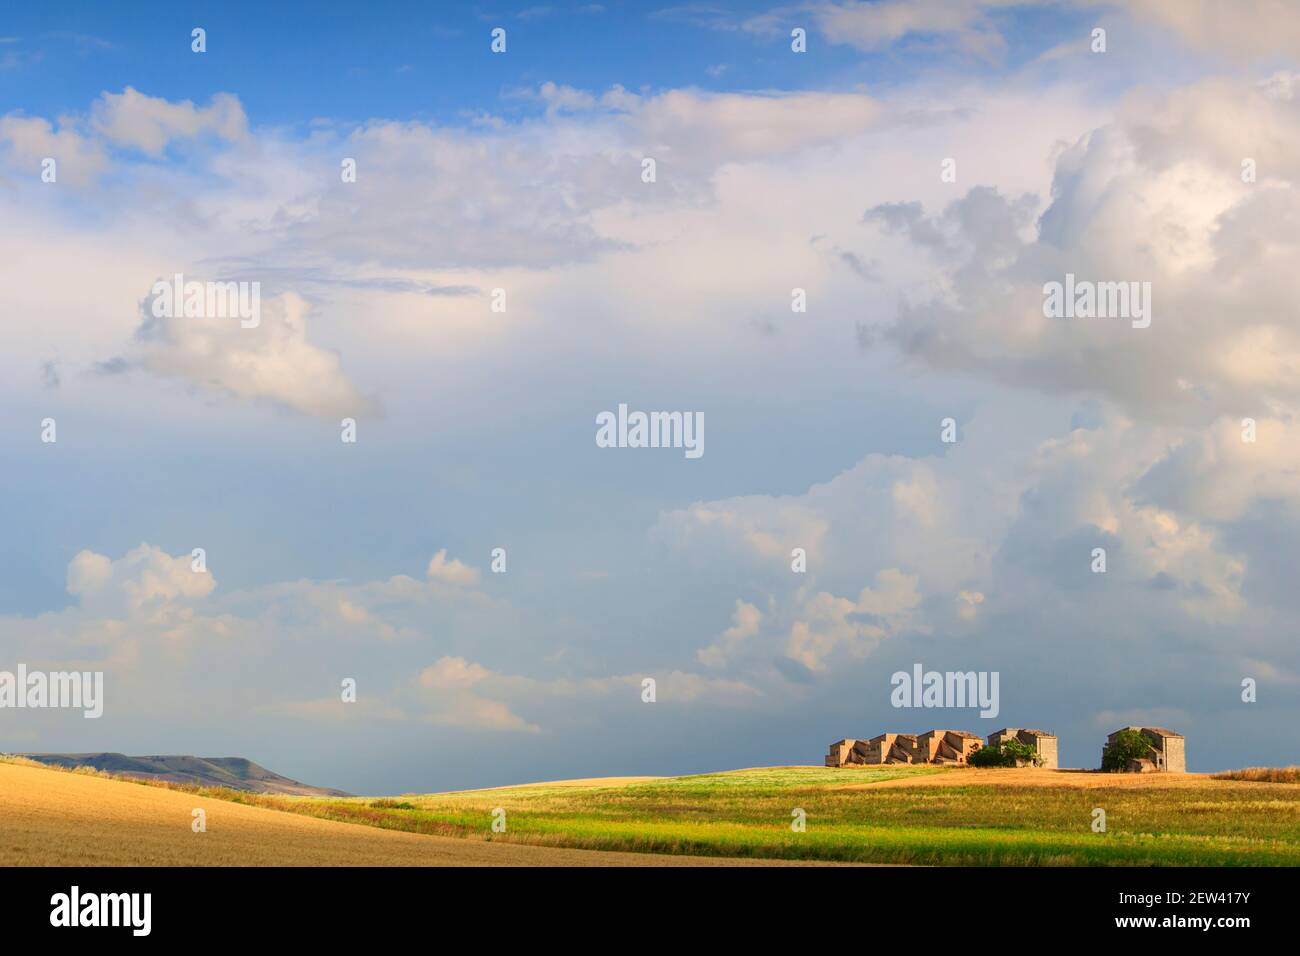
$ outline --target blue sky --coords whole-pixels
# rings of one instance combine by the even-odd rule
[[[244,755],[293,777],[360,792],[434,790],[562,777],[817,762],[829,740],[893,730],[1041,726],[1059,733],[1064,764],[1095,766],[1105,734],[1128,722],[1171,726],[1187,734],[1192,769],[1300,760],[1265,728],[1296,719],[1300,668],[1287,568],[1299,528],[1294,302],[1297,22],[1217,13],[1203,3],[814,2],[800,4],[306,7],[91,5],[7,10],[0,31],[0,302],[7,330],[0,380],[0,665],[104,670],[105,717],[34,711],[0,717],[0,749]],[[1153,325],[1044,319],[1042,285],[1065,275],[1153,283]],[[890,674],[913,667],[1001,673],[1001,714],[891,708]],[[706,453],[596,446],[595,416],[618,407],[703,413]],[[260,284],[261,323],[153,314],[155,281],[174,276]],[[488,51],[493,27],[507,29],[507,54]],[[207,29],[208,53],[190,52],[192,27]],[[808,30],[808,53],[790,51],[793,27]],[[342,679],[358,680],[356,704],[339,700]],[[1093,548],[1108,550],[1106,574],[1089,570]],[[357,421],[357,443],[340,442],[341,419]],[[791,549],[807,550],[808,571],[791,571]],[[1088,48],[1096,25],[1107,30],[1105,53]],[[44,419],[57,421],[58,442],[39,440]]]
[[[531,105],[508,95],[547,82],[598,90],[618,83],[632,90],[695,87],[709,90],[816,89],[827,84],[889,87],[935,72],[994,73],[1016,68],[1092,24],[1084,13],[1063,8],[990,13],[1007,45],[996,63],[954,54],[923,36],[905,38],[898,46],[867,53],[828,37],[813,37],[816,56],[799,59],[788,56],[789,30],[805,21],[797,5],[769,11],[752,3],[630,3],[478,4],[395,2],[364,12],[344,4],[66,4],[55,10],[21,7],[6,13],[7,51],[24,69],[8,69],[4,85],[10,106],[47,115],[81,108],[102,91],[131,86],[172,99],[203,99],[222,90],[238,90],[245,109],[258,124],[300,126],[319,116],[360,121],[378,116],[458,124],[476,112],[528,112]],[[201,25],[210,37],[207,55],[198,59],[189,52],[189,31]],[[490,55],[490,31],[506,28],[509,56]]]

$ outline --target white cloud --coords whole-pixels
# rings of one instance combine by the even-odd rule
[[[536,678],[496,671],[463,657],[448,656],[422,669],[413,681],[399,683],[358,717],[423,723],[483,734],[518,732],[533,734],[583,726],[583,715],[593,711],[607,712],[609,707],[641,706],[642,676],[630,674],[591,678]],[[751,704],[762,695],[751,685],[734,679],[713,678],[678,670],[657,674],[657,704],[673,709],[702,704],[712,708]],[[338,710],[328,699],[287,705],[284,712],[303,719],[337,720]]]
[[[700,662],[707,666],[716,667],[725,664],[729,657],[742,647],[745,641],[758,633],[762,620],[762,613],[755,605],[737,599],[732,619],[732,626],[723,632],[715,643],[698,651],[697,656]]]
[[[843,2],[814,4],[812,10],[821,35],[834,44],[848,44],[865,51],[880,51],[905,38],[914,36],[943,38],[965,52],[987,60],[995,59],[1005,48],[1005,41],[987,14],[994,9],[1033,5],[1034,0],[874,0],[870,2],[846,0]]]
[[[812,671],[825,671],[831,659],[841,655],[857,659],[867,656],[889,637],[911,630],[926,630],[916,613],[921,602],[917,576],[905,574],[895,568],[887,568],[877,574],[875,587],[863,587],[856,602],[821,591],[803,600],[795,611],[796,620],[791,626],[785,652],[788,657]]]
[[[957,612],[959,618],[966,622],[972,621],[977,617],[980,605],[984,602],[985,596],[982,592],[976,591],[960,590],[957,596],[958,607]]]
[[[449,706],[437,709],[427,714],[423,718],[429,723],[482,733],[521,732],[533,734],[541,732],[541,728],[517,715],[503,702],[483,698],[470,694],[463,694],[456,697]]]
[[[1234,58],[1245,59],[1274,55],[1300,56],[1300,9],[1291,0],[1234,0],[1230,4],[1212,0],[1120,0],[1120,4],[1139,19],[1173,31],[1183,41],[1201,51],[1220,53]]]
[[[148,301],[142,306],[145,316],[127,361],[160,376],[178,378],[195,387],[248,400],[267,400],[308,415],[324,418],[360,417],[379,411],[376,401],[361,394],[343,372],[340,356],[307,341],[308,303],[296,294],[288,293],[262,303],[260,324],[246,329],[238,318],[154,317]]]
[[[215,93],[208,108],[196,107],[190,100],[175,102],[143,94],[128,86],[119,94],[104,92],[92,107],[90,124],[95,131],[113,145],[138,149],[152,156],[159,156],[169,143],[176,139],[191,138],[208,132],[228,141],[241,141],[248,136],[247,120],[238,98],[228,93]]]
[[[1288,0],[1236,0],[1228,4],[1215,0],[1080,0],[1076,4],[1061,0],[838,0],[812,3],[810,8],[819,32],[830,43],[850,45],[865,52],[879,52],[908,39],[941,41],[964,53],[988,61],[998,61],[1008,46],[997,18],[999,13],[1012,13],[1040,7],[1080,8],[1122,12],[1138,22],[1172,34],[1186,45],[1200,51],[1238,60],[1300,55],[1300,11]],[[770,17],[750,20],[754,30],[773,25]]]
[[[438,551],[431,560],[427,569],[427,577],[457,585],[471,586],[477,584],[479,577],[479,571],[455,559],[448,560],[446,548]]]
[[[83,188],[97,182],[109,167],[110,148],[132,148],[156,158],[174,141],[193,138],[209,133],[226,142],[237,143],[248,140],[247,120],[238,99],[230,94],[216,93],[207,107],[199,108],[189,101],[174,102],[143,94],[128,86],[119,94],[104,92],[92,105],[88,116],[68,115],[59,117],[57,125],[44,118],[24,116],[14,111],[0,118],[0,144],[7,148],[7,163],[13,175],[39,181],[42,160],[48,156],[57,160],[57,182]]]
[[[490,676],[490,672],[481,666],[468,661],[461,657],[444,657],[420,673],[419,682],[422,687],[437,690],[465,690],[471,688]]]
[[[1032,203],[977,186],[934,216],[902,203],[875,207],[868,223],[927,248],[942,277],[928,296],[905,302],[885,336],[909,356],[937,369],[961,369],[1044,391],[1100,394],[1119,401],[1135,418],[1203,423],[1223,414],[1251,414],[1274,403],[1300,401],[1300,320],[1290,305],[1292,264],[1300,247],[1293,221],[1300,215],[1295,161],[1300,155],[1300,108],[1255,84],[1211,82],[1183,89],[1158,102],[1138,98],[1122,112],[1121,119],[1082,138],[1058,157],[1051,202],[1035,224]],[[1136,330],[1127,319],[1051,319],[1043,317],[1044,283],[1063,281],[1068,272],[1084,280],[1151,283],[1151,327]],[[1241,157],[1259,153],[1260,182],[1242,183]]]
[[[69,564],[67,575],[67,591],[79,598],[83,606],[111,610],[119,607],[133,612],[149,606],[164,604],[179,599],[196,599],[208,596],[216,585],[211,573],[193,571],[191,555],[170,556],[157,547],[143,543],[117,560],[86,550],[80,551]]]
[[[532,268],[583,262],[627,248],[628,244],[602,232],[598,216],[626,209],[668,209],[709,199],[713,175],[722,166],[824,148],[872,129],[884,118],[881,103],[861,93],[713,93],[685,89],[644,96],[616,87],[599,94],[546,82],[538,90],[519,93],[547,103],[545,119],[486,124],[469,131],[410,122],[371,121],[354,130],[332,152],[344,149],[358,161],[358,181],[345,189],[317,187],[273,208],[267,226],[282,243],[279,255],[298,256],[305,247],[341,267],[367,262],[408,269],[522,266]],[[658,161],[658,177],[652,188],[640,180],[645,157]],[[259,177],[262,157],[239,158],[250,169],[239,178]],[[416,206],[408,200],[413,193],[422,197]]]
[[[674,89],[654,97],[632,98],[626,103],[630,133],[652,151],[664,150],[679,162],[698,167],[702,159],[710,166],[774,156],[853,138],[877,125],[885,116],[880,102],[859,93],[713,94]]]
[[[459,657],[444,657],[420,673],[417,682],[421,689],[432,692],[423,696],[424,708],[419,718],[430,723],[481,732],[498,732],[509,731],[539,733],[540,727],[515,715],[505,702],[476,694],[473,689],[496,676],[482,666]]]
[[[730,542],[745,559],[757,558],[766,561],[788,559],[793,548],[802,546],[809,555],[817,555],[827,531],[827,522],[824,518],[793,500],[752,497],[730,499],[723,508],[714,503],[694,503],[689,508],[662,515],[654,533],[679,550],[690,551],[711,541]]]
[[[476,591],[464,565],[445,560],[445,548],[433,561],[442,570],[423,582],[402,575],[350,585],[339,582],[298,580],[219,595],[212,574],[192,571],[189,555],[170,556],[156,546],[143,544],[117,559],[84,549],[67,566],[68,591],[78,599],[74,607],[33,617],[0,617],[0,633],[11,653],[35,666],[45,660],[103,670],[114,701],[110,715],[159,714],[178,707],[209,719],[250,707],[264,714],[353,725],[373,721],[429,725],[479,733],[538,732],[582,723],[590,708],[640,704],[642,674],[534,677],[500,672],[459,653],[446,654],[413,672],[406,663],[425,652],[429,630],[443,643],[518,656],[507,644],[521,629],[514,611]],[[671,670],[658,674],[660,699],[669,707],[728,706],[752,701],[758,692],[743,682]],[[341,674],[358,678],[357,706],[318,693],[321,685],[338,688]],[[358,641],[371,648],[376,638],[387,642],[383,657],[357,653]]]
[[[7,165],[11,174],[39,184],[42,173],[42,162],[46,157],[56,160],[56,182],[84,187],[94,181],[107,166],[108,160],[101,144],[85,137],[64,119],[56,127],[44,118],[23,116],[12,113],[0,118],[0,145],[5,146]]]
[[[775,498],[747,497],[702,503],[660,517],[657,535],[691,571],[725,589],[735,578],[735,568],[772,595],[758,625],[758,608],[737,599],[730,629],[696,654],[708,666],[761,676],[766,662],[779,655],[813,672],[833,676],[855,660],[882,653],[887,642],[991,639],[1000,619],[1045,616],[1045,627],[1056,628],[1065,607],[1100,630],[1232,628],[1264,658],[1276,653],[1265,623],[1286,609],[1267,610],[1247,590],[1251,569],[1268,557],[1236,526],[1269,502],[1288,501],[1292,521],[1300,521],[1300,497],[1293,480],[1300,467],[1290,424],[1261,420],[1256,443],[1242,443],[1239,421],[1221,421],[1212,432],[1137,422],[1113,412],[1089,427],[1079,427],[1010,456],[990,440],[992,429],[1015,435],[1020,421],[1013,401],[991,406],[962,428],[962,441],[941,458],[870,457],[804,494]],[[793,512],[826,528],[806,576],[790,572],[782,527]],[[1108,550],[1107,574],[1093,574],[1089,563],[1095,546]],[[1221,656],[1241,648],[1207,644],[1206,651]],[[1117,619],[1095,603],[1104,592]],[[742,513],[744,522],[716,517]]]

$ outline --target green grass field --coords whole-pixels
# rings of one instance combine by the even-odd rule
[[[961,783],[973,771],[932,768],[887,768],[849,771],[817,768],[772,768],[589,787],[542,785],[460,793],[379,798],[300,798],[221,794],[227,798],[334,819],[414,832],[583,848],[645,852],[940,865],[1300,865],[1300,786],[1282,783],[1195,779],[1171,787],[1158,780],[1123,786],[1090,776],[1087,787],[1038,783],[1033,785]],[[946,786],[874,786],[878,782],[939,773],[959,775]],[[1093,808],[1106,810],[1107,833],[1092,832]],[[506,833],[491,832],[493,809],[506,810]],[[792,810],[806,811],[806,832],[791,832]]]

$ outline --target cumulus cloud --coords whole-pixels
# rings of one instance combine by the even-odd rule
[[[1234,549],[1226,547],[1220,530],[1197,512],[1180,510],[1169,500],[1142,493],[1145,477],[1168,461],[1169,433],[1161,428],[1142,428],[1117,417],[1100,429],[1075,429],[1069,435],[1042,443],[1034,459],[1035,487],[1021,502],[1020,512],[1001,543],[999,560],[1041,598],[1072,601],[1121,586],[1132,607],[1143,606],[1151,616],[1172,619],[1228,621],[1242,611],[1243,562]],[[1094,546],[1107,550],[1106,577],[1091,572],[1089,561]]]
[[[813,485],[804,495],[748,496],[699,503],[660,515],[652,533],[655,539],[688,558],[696,569],[741,562],[748,571],[762,570],[788,583],[801,578],[790,570],[791,549],[802,546],[807,551],[809,574],[836,582],[836,588],[856,592],[884,570],[923,567],[934,585],[952,590],[979,580],[988,558],[986,539],[1004,524],[1016,506],[1005,497],[1016,492],[1017,482],[1000,485],[1000,476],[962,466],[960,454],[951,459],[917,458],[873,454],[823,483]],[[967,507],[968,495],[986,503],[975,512]],[[863,540],[873,543],[869,551],[860,547]]]
[[[800,599],[785,649],[786,656],[812,671],[825,671],[830,659],[842,654],[855,658],[867,657],[886,637],[919,627],[914,614],[921,601],[917,589],[918,576],[904,574],[896,568],[888,568],[877,574],[875,587],[864,587],[855,602],[823,591]]]
[[[431,723],[484,732],[514,731],[532,733],[540,733],[540,728],[514,714],[505,702],[476,694],[473,689],[495,676],[482,666],[458,657],[444,657],[420,673],[418,680],[420,688],[434,692],[426,696],[427,707],[419,718]]]
[[[211,573],[193,571],[190,555],[171,556],[155,545],[143,544],[117,558],[83,549],[67,567],[67,591],[77,599],[74,607],[32,617],[0,616],[0,631],[11,653],[34,664],[48,659],[105,670],[118,715],[160,713],[171,707],[211,717],[248,706],[263,714],[309,721],[426,725],[473,734],[537,733],[575,724],[592,708],[615,709],[640,703],[643,674],[527,676],[492,668],[461,653],[449,653],[413,670],[409,662],[424,656],[431,630],[442,644],[502,653],[506,639],[517,634],[521,625],[513,609],[474,590],[472,570],[439,552],[431,563],[438,571],[423,582],[404,575],[353,584],[302,579],[220,594]],[[742,681],[670,669],[655,673],[661,705],[724,707],[752,702],[759,692]],[[359,675],[356,705],[318,692],[321,686],[339,688],[340,675]],[[382,658],[358,657],[354,649],[378,640],[389,642]]]
[[[119,608],[134,612],[152,605],[161,605],[180,599],[201,599],[211,593],[216,583],[212,575],[204,571],[195,571],[191,555],[171,556],[158,547],[143,543],[117,560],[88,550],[80,551],[70,562],[67,573],[67,591],[78,598],[83,606],[111,610]]]
[[[738,600],[732,627],[697,655],[709,666],[762,663],[765,654],[780,656],[811,672],[824,672],[831,660],[866,658],[886,640],[899,635],[929,633],[945,613],[930,614],[924,605],[927,595],[940,595],[949,609],[958,592],[974,593],[990,574],[990,539],[1007,526],[1015,509],[1013,482],[990,481],[977,490],[967,487],[972,470],[956,461],[873,456],[804,494],[775,498],[756,496],[701,503],[660,516],[654,537],[686,558],[699,573],[741,562],[771,590],[770,607],[761,617],[767,637],[759,641],[759,609]],[[790,550],[809,543],[807,576],[790,571]],[[982,507],[972,514],[963,502],[980,499]]]
[[[467,690],[491,676],[488,670],[461,657],[445,657],[422,671],[419,677],[420,686],[435,690]]]
[[[97,182],[109,166],[110,152],[115,149],[133,149],[158,158],[171,142],[210,135],[228,143],[244,142],[249,136],[245,114],[235,95],[216,93],[207,107],[197,107],[190,101],[175,102],[143,94],[128,86],[120,93],[103,92],[91,107],[88,115],[63,115],[54,123],[42,117],[28,117],[14,111],[0,118],[0,139],[10,171],[17,176],[31,176],[35,182],[41,174],[41,162],[48,157],[57,161],[57,182],[83,188]]]
[[[772,498],[764,497],[730,499],[723,507],[716,503],[696,503],[683,510],[671,512],[660,517],[653,533],[683,552],[697,551],[711,542],[726,543],[743,559],[773,561],[789,556],[793,548],[802,546],[809,555],[816,555],[827,532],[826,518],[803,506],[799,501]]]
[[[104,92],[93,106],[90,119],[91,128],[114,146],[137,149],[152,156],[158,156],[173,140],[193,138],[208,133],[228,141],[238,141],[248,137],[247,120],[238,98],[228,93],[216,93],[207,107],[197,107],[190,100],[175,102],[143,94],[128,86],[119,94]]]
[[[1286,501],[1293,507],[1300,507],[1300,492],[1295,481],[1300,474],[1300,423],[1289,417],[1285,419],[1263,418],[1249,422],[1222,418],[1207,429],[1182,436],[1168,445],[1164,454],[1143,473],[1132,489],[1137,498],[1217,523],[1239,520],[1260,500]]]
[[[1008,457],[989,443],[991,427],[1016,432],[1018,417],[1011,407],[996,406],[967,425],[961,442],[942,457],[910,459],[874,455],[801,495],[708,501],[660,517],[657,537],[697,576],[725,589],[735,567],[768,595],[765,608],[735,598],[731,626],[696,654],[704,664],[767,681],[771,664],[784,677],[831,681],[880,656],[954,653],[956,642],[1002,656],[1040,627],[1042,639],[1059,648],[1072,620],[1088,623],[1098,641],[1127,640],[1145,648],[1169,629],[1188,634],[1188,667],[1209,673],[1233,665],[1241,652],[1285,669],[1294,657],[1270,632],[1271,622],[1285,618],[1294,603],[1274,568],[1277,541],[1300,527],[1295,424],[1271,419],[1256,422],[1254,442],[1244,442],[1242,422],[1222,419],[1212,430],[1136,421],[1115,409],[1093,410],[1088,422]],[[785,528],[793,512],[826,528],[806,575],[790,572]],[[1107,553],[1106,573],[1093,573],[1095,548]],[[1136,679],[1102,668],[1096,679],[1114,682]],[[1215,642],[1210,634],[1231,627],[1233,644]]]
[[[266,400],[302,413],[323,418],[358,417],[379,411],[377,401],[362,394],[343,372],[340,356],[307,341],[308,302],[296,294],[287,293],[262,303],[260,323],[247,329],[239,318],[153,316],[150,299],[141,306],[144,317],[132,348],[124,358],[103,368],[116,371],[136,366],[161,376],[183,380],[194,387],[247,400]]]
[[[56,125],[43,118],[11,113],[0,118],[0,146],[4,147],[6,163],[11,174],[15,176],[31,177],[31,181],[38,181],[43,172],[42,163],[47,157],[55,160],[56,181],[76,186],[85,186],[94,181],[107,166],[108,158],[102,144],[83,135],[68,120],[60,120]]]
[[[427,577],[457,585],[476,585],[480,577],[477,569],[470,567],[455,559],[448,560],[446,548],[438,551],[431,560],[427,569]]]
[[[1120,120],[1085,135],[1057,158],[1050,205],[1033,221],[1033,201],[977,186],[933,216],[912,205],[884,205],[868,210],[867,221],[878,228],[905,235],[931,253],[944,278],[937,294],[905,301],[885,337],[907,355],[936,368],[975,371],[998,380],[1055,392],[1099,394],[1120,402],[1131,415],[1150,420],[1209,422],[1224,414],[1248,414],[1300,398],[1300,322],[1290,304],[1291,267],[1298,250],[1295,150],[1300,118],[1296,104],[1256,84],[1215,82],[1184,89],[1153,105],[1144,99],[1122,112]],[[1044,285],[1064,281],[1067,273],[1088,281],[1149,282],[1152,289],[1151,328],[1133,328],[1127,318],[1059,319],[1044,317]],[[1264,156],[1258,183],[1243,182],[1241,158],[1256,150]]]
[[[700,662],[708,666],[720,666],[726,663],[728,657],[741,647],[746,640],[753,637],[757,634],[762,621],[762,613],[755,605],[737,599],[731,626],[721,634],[717,642],[698,651],[697,656]]]

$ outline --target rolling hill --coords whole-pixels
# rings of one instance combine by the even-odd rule
[[[17,755],[33,761],[67,769],[87,767],[109,774],[202,787],[223,787],[244,792],[306,796],[349,796],[344,791],[307,785],[275,773],[247,759],[234,757],[210,758],[176,755],[146,756],[128,756],[118,752],[64,754],[34,753]]]

